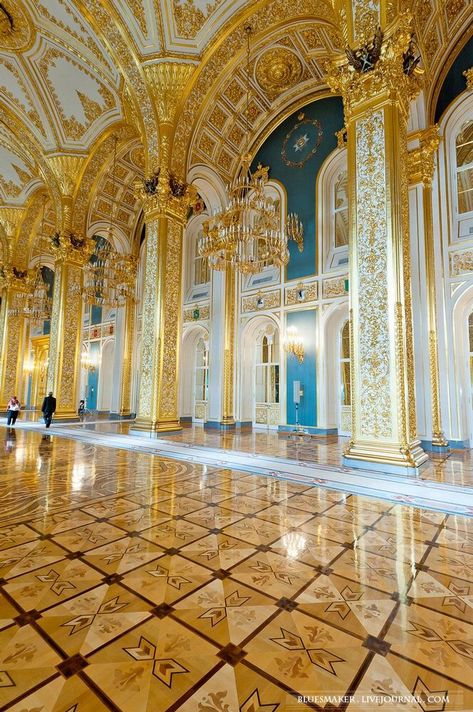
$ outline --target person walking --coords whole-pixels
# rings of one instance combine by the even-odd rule
[[[49,392],[48,395],[44,399],[42,407],[42,413],[45,421],[46,429],[50,427],[53,415],[56,409],[56,398],[53,396],[53,392]]]
[[[20,403],[16,396],[12,396],[9,401],[7,407],[7,426],[15,425],[19,412],[21,408]]]

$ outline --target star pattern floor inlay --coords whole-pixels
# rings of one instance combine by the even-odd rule
[[[205,466],[19,430],[0,458],[0,709],[16,712],[297,712],[313,709],[329,712],[372,712],[383,709],[411,712],[473,712],[473,519],[219,467]]]

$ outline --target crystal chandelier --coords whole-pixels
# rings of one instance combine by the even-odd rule
[[[296,214],[290,214],[286,222],[282,222],[277,205],[270,195],[267,187],[269,168],[259,165],[253,174],[250,169],[251,156],[248,150],[249,144],[250,56],[250,37],[252,29],[249,25],[244,28],[247,36],[246,89],[246,151],[242,157],[240,174],[228,189],[229,201],[225,209],[214,214],[203,224],[203,231],[198,243],[199,256],[206,257],[212,269],[221,270],[231,267],[244,274],[255,274],[261,272],[264,267],[271,265],[279,267],[287,265],[289,259],[288,240],[295,240],[301,253],[303,249],[303,226]]]
[[[44,279],[42,261],[42,249],[45,238],[44,229],[45,218],[46,196],[43,196],[42,217],[40,237],[40,256],[39,263],[37,267],[33,285],[33,291],[28,301],[28,308],[30,321],[34,324],[41,324],[45,321],[51,319],[52,301],[48,294],[48,287]]]

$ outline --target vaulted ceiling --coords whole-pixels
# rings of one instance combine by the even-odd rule
[[[176,171],[199,162],[212,165],[226,180],[234,174],[243,145],[245,128],[242,118],[245,96],[245,22],[250,21],[252,28],[250,120],[253,137],[262,134],[281,116],[303,100],[327,93],[323,65],[328,56],[341,51],[345,43],[339,31],[339,12],[344,0],[174,0],[0,0],[5,12],[0,12],[0,206],[26,206],[22,219],[30,221],[20,230],[37,229],[38,219],[28,217],[46,189],[51,201],[51,221],[60,189],[56,157],[66,153],[74,157],[79,183],[75,190],[74,229],[85,230],[88,224],[107,221],[111,209],[110,180],[112,133],[119,137],[120,170],[125,174],[116,194],[124,233],[132,233],[139,208],[132,197],[129,182],[147,170],[158,153],[157,123],[153,92],[146,80],[152,66],[167,59],[189,65],[182,101],[178,107],[173,160]],[[411,9],[426,72],[425,99],[432,102],[450,54],[472,29],[473,13],[471,0],[396,0],[400,9]],[[8,15],[14,19],[15,33],[8,32]]]

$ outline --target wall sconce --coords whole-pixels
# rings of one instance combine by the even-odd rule
[[[292,353],[297,359],[299,363],[302,363],[304,359],[304,349],[302,337],[298,335],[297,327],[293,326],[289,326],[286,331],[286,337],[284,345],[284,348],[287,353]]]

